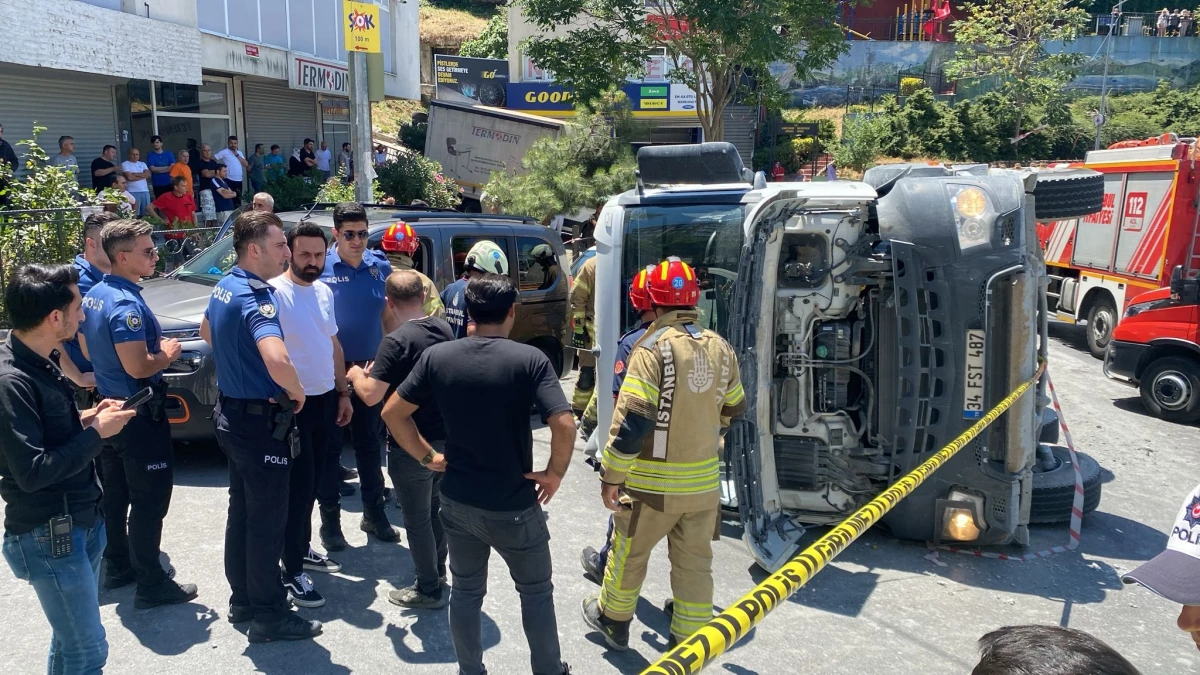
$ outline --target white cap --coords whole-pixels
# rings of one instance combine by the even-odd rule
[[[1200,485],[1198,485],[1183,503],[1170,531],[1166,550],[1123,577],[1124,583],[1137,583],[1165,598],[1184,605],[1200,605]]]

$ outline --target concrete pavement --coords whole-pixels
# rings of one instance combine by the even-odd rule
[[[1082,329],[1054,324],[1050,369],[1080,450],[1096,457],[1106,472],[1100,511],[1084,519],[1082,544],[1077,551],[1027,563],[987,560],[945,553],[931,555],[923,544],[895,541],[876,531],[867,534],[708,671],[747,675],[812,671],[831,675],[873,672],[936,674],[967,673],[976,661],[975,641],[986,632],[1005,625],[1029,623],[1064,625],[1088,631],[1110,644],[1146,673],[1187,673],[1200,671],[1200,654],[1174,623],[1179,608],[1137,587],[1122,587],[1119,576],[1165,547],[1166,532],[1184,496],[1200,478],[1196,465],[1197,429],[1160,422],[1143,414],[1135,390],[1103,378],[1098,361],[1087,355]],[[345,567],[341,574],[312,576],[328,604],[301,614],[325,622],[325,633],[313,642],[249,645],[242,632],[225,621],[228,590],[221,567],[226,502],[224,459],[212,446],[179,446],[176,489],[162,544],[182,581],[198,583],[201,595],[193,604],[142,611],[133,609],[133,587],[101,593],[102,613],[110,643],[109,673],[239,673],[456,672],[445,612],[405,611],[386,602],[386,591],[410,583],[413,569],[404,544],[368,543],[358,528],[359,498],[347,498],[343,524],[351,549],[335,556]],[[600,546],[605,522],[595,476],[583,463],[580,455],[548,509],[555,568],[556,604],[564,657],[578,674],[637,672],[664,652],[669,621],[660,606],[670,594],[665,544],[653,557],[627,654],[608,653],[595,635],[587,635],[579,610],[581,600],[599,589],[582,577],[577,558],[583,545]],[[32,590],[0,565],[0,661],[0,672],[31,673],[44,670],[49,631]],[[518,597],[501,560],[494,556],[484,618],[485,660],[492,675],[529,672],[528,653],[521,627]],[[717,606],[730,604],[762,577],[745,549],[737,522],[728,521],[714,546]],[[1067,541],[1066,525],[1034,528],[1033,551]],[[535,432],[535,467],[544,465],[550,434],[544,428]]]

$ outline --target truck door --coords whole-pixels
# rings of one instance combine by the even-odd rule
[[[1072,262],[1076,265],[1110,271],[1115,248],[1120,212],[1115,208],[1118,203],[1124,203],[1126,173],[1107,173],[1105,178],[1103,203],[1101,211],[1081,218],[1077,227]]]
[[[1170,221],[1175,174],[1170,172],[1127,173],[1124,196],[1117,210],[1119,217],[1118,241],[1113,268],[1117,273],[1157,280],[1161,272],[1164,244]]]

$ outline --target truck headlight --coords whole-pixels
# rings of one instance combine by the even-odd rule
[[[980,187],[964,185],[948,185],[948,191],[955,218],[958,241],[962,251],[991,243],[993,226],[996,214],[985,192]]]
[[[960,490],[952,490],[946,500],[938,500],[937,505],[942,510],[940,540],[966,542],[978,540],[982,533],[988,527],[982,516],[984,503],[982,496]]]
[[[1124,311],[1123,318],[1129,318],[1137,315],[1143,312],[1171,306],[1179,302],[1171,297],[1162,299],[1132,304]]]

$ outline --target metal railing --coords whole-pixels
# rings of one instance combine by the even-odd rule
[[[845,31],[847,40],[911,41],[952,42],[954,38],[953,22],[964,17],[949,17],[942,21],[937,20],[917,1],[914,9],[908,6],[898,9],[893,17],[858,18],[852,16],[839,23]],[[1101,35],[1113,34],[1123,36],[1196,37],[1198,33],[1197,15],[1170,20],[1165,28],[1160,29],[1158,25],[1158,12],[1140,13],[1127,12],[1119,15],[1105,14],[1093,14],[1084,34]]]
[[[1158,25],[1159,12],[1143,13],[1127,12],[1118,15],[1108,14],[1094,14],[1088,31],[1097,35],[1144,36],[1171,37],[1193,37],[1197,36],[1196,16],[1169,18],[1165,27],[1160,29]]]

